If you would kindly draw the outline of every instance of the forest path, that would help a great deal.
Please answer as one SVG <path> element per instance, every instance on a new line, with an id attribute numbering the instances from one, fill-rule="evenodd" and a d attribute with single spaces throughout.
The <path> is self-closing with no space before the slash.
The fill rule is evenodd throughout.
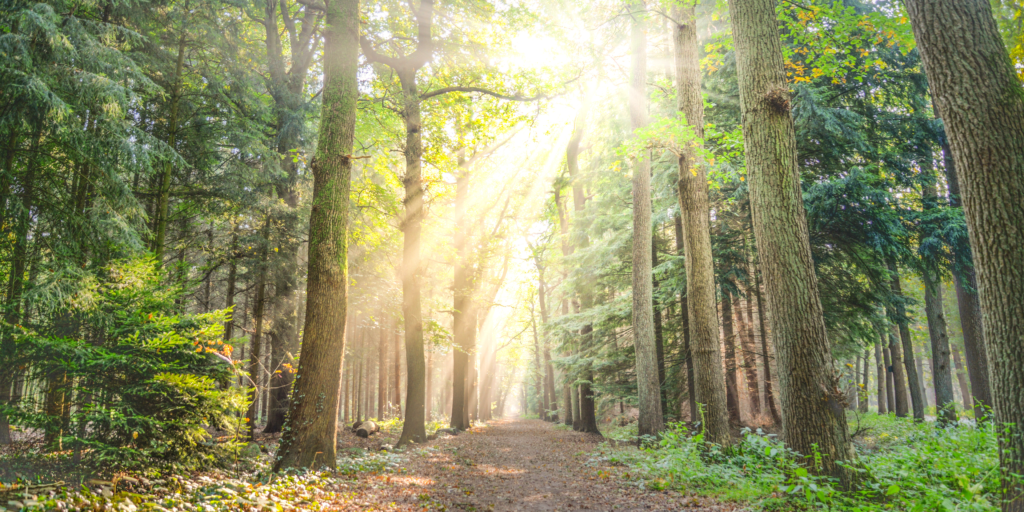
<path id="1" fill-rule="evenodd" d="M 587 510 L 657 511 L 685 509 L 699 511 L 737 510 L 736 504 L 719 504 L 709 500 L 683 496 L 674 491 L 660 492 L 642 490 L 613 475 L 629 470 L 621 466 L 612 467 L 602 462 L 591 462 L 591 454 L 603 438 L 560 429 L 540 420 L 511 419 L 495 421 L 456 436 L 446 436 L 433 441 L 421 456 L 410 456 L 405 465 L 409 472 L 376 479 L 386 479 L 386 485 L 378 485 L 375 490 L 363 486 L 350 510 L 365 510 L 378 507 L 388 510 L 510 511 L 564 511 Z"/>

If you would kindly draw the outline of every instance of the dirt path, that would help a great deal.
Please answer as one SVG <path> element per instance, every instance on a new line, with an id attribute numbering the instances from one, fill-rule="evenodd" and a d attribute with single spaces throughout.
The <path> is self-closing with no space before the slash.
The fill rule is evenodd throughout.
<path id="1" fill-rule="evenodd" d="M 710 504 L 696 498 L 684 497 L 673 491 L 659 492 L 641 490 L 623 479 L 607 475 L 620 473 L 627 468 L 611 468 L 592 464 L 589 454 L 602 438 L 559 429 L 540 420 L 499 420 L 452 437 L 439 438 L 423 451 L 408 456 L 405 474 L 361 478 L 345 497 L 353 501 L 340 506 L 342 510 L 431 510 L 486 511 L 661 510 L 735 510 L 735 506 Z"/>

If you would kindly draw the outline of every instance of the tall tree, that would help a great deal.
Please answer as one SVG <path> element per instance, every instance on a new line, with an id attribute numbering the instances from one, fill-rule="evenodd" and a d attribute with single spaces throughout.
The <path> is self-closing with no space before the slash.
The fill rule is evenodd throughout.
<path id="1" fill-rule="evenodd" d="M 638 436 L 658 435 L 664 428 L 660 394 L 661 387 L 658 376 L 658 362 L 654 328 L 652 268 L 651 183 L 650 150 L 644 150 L 635 156 L 632 182 L 633 214 L 632 259 L 632 320 L 636 375 L 639 401 Z M 629 95 L 629 106 L 631 125 L 634 131 L 648 125 L 647 69 L 646 11 L 642 0 L 631 4 L 631 73 Z"/>
<path id="2" fill-rule="evenodd" d="M 691 149 L 679 158 L 679 196 L 686 262 L 686 302 L 690 342 L 690 357 L 694 368 L 695 396 L 691 397 L 702 409 L 700 419 L 708 441 L 723 445 L 730 444 L 725 378 L 722 367 L 722 358 L 719 342 L 719 328 L 710 235 L 710 213 L 706 169 L 699 159 L 695 149 Z M 697 37 L 695 7 L 676 10 L 676 22 L 673 28 L 677 85 L 677 107 L 700 141 L 704 134 L 704 107 L 701 93 L 700 48 Z"/>
<path id="3" fill-rule="evenodd" d="M 947 423 L 955 423 L 957 417 L 952 379 L 952 371 L 950 365 L 950 347 L 944 310 L 940 267 L 936 258 L 922 254 L 921 271 L 925 290 L 925 310 L 932 356 L 931 366 L 936 402 L 936 407 L 940 422 Z M 925 216 L 921 228 L 928 229 L 930 224 L 928 214 L 938 209 L 937 176 L 934 170 L 925 167 L 922 185 L 922 203 Z M 922 233 L 921 252 L 925 252 L 924 246 L 929 245 L 930 234 Z"/>
<path id="4" fill-rule="evenodd" d="M 765 280 L 781 385 L 784 435 L 788 446 L 807 457 L 819 452 L 823 457 L 821 469 L 849 486 L 850 474 L 839 462 L 853 458 L 846 419 L 826 331 L 811 252 L 797 166 L 795 130 L 790 110 L 790 95 L 785 73 L 774 0 L 729 0 L 729 10 L 733 21 L 742 122 L 754 231 Z"/>
<path id="5" fill-rule="evenodd" d="M 359 44 L 359 0 L 326 0 L 326 10 L 323 101 L 318 146 L 312 167 L 314 175 L 313 206 L 310 221 L 306 317 L 303 345 L 286 424 L 274 468 L 278 471 L 287 468 L 306 468 L 318 464 L 333 468 L 336 463 L 336 442 L 339 405 L 339 391 L 345 346 L 348 273 L 348 220 L 356 110 L 358 95 L 357 75 Z"/>
<path id="6" fill-rule="evenodd" d="M 1004 482 L 1007 501 L 1003 510 L 1024 511 L 1024 486 L 1014 475 L 1024 474 L 1024 436 L 1019 425 L 1024 412 L 1024 356 L 1019 346 L 1024 334 L 1024 274 L 1010 270 L 1024 268 L 1024 103 L 1019 82 L 993 16 L 991 3 L 985 0 L 907 0 L 906 5 L 928 78 L 937 112 L 944 122 L 960 185 L 977 275 L 983 329 L 990 368 L 991 388 L 996 420 L 1008 428 L 1000 428 L 1000 461 L 1005 477 Z"/>
<path id="7" fill-rule="evenodd" d="M 896 417 L 905 417 L 908 411 L 907 396 L 904 390 L 909 390 L 915 421 L 924 421 L 924 396 L 916 370 L 914 352 L 904 300 L 900 275 L 894 259 L 889 259 L 888 264 L 890 274 L 892 295 L 896 298 L 895 305 L 888 310 L 893 324 L 894 333 L 891 337 L 890 353 L 893 360 L 893 372 L 896 413 Z M 902 346 L 895 343 L 897 334 Z M 899 365 L 901 358 L 904 365 Z"/>

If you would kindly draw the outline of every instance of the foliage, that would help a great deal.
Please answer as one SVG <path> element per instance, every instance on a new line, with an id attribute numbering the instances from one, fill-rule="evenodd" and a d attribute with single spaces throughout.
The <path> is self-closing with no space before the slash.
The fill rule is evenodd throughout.
<path id="1" fill-rule="evenodd" d="M 672 489 L 756 505 L 760 510 L 799 509 L 838 511 L 906 510 L 911 511 L 954 510 L 997 511 L 999 486 L 996 436 L 992 425 L 975 426 L 966 424 L 944 428 L 929 422 L 919 423 L 886 415 L 868 414 L 851 418 L 850 425 L 857 425 L 863 434 L 857 438 L 857 458 L 851 467 L 860 475 L 856 487 L 850 490 L 839 489 L 829 478 L 816 476 L 795 462 L 798 457 L 773 436 L 745 429 L 742 440 L 728 450 L 706 445 L 700 434 L 693 435 L 680 425 L 673 425 L 663 436 L 659 447 L 642 450 L 603 447 L 602 459 L 624 463 L 635 469 L 633 476 L 654 489 Z"/>
<path id="2" fill-rule="evenodd" d="M 194 462 L 212 450 L 207 427 L 232 435 L 240 426 L 239 415 L 248 404 L 240 389 L 224 386 L 236 371 L 229 357 L 232 347 L 223 343 L 223 323 L 230 313 L 222 311 L 196 315 L 175 314 L 181 291 L 164 285 L 152 259 L 119 260 L 104 269 L 106 276 L 77 291 L 73 307 L 61 312 L 57 325 L 69 326 L 66 332 L 24 330 L 17 338 L 23 365 L 30 365 L 31 376 L 51 383 L 45 393 L 5 409 L 15 423 L 44 431 L 50 445 L 74 449 L 95 464 L 125 466 L 163 461 Z M 72 325 L 85 336 L 68 334 Z"/>

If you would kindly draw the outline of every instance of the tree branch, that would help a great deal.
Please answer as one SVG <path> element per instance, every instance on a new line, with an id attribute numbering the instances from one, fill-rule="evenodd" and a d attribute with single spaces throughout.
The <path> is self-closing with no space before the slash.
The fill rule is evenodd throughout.
<path id="1" fill-rule="evenodd" d="M 421 94 L 419 99 L 426 100 L 438 96 L 453 92 L 476 92 L 492 96 L 501 99 L 513 101 L 523 101 L 525 102 L 534 101 L 551 98 L 546 95 L 539 95 L 527 97 L 517 93 L 512 95 L 501 94 L 490 90 L 478 87 L 469 87 L 455 86 L 453 87 L 446 87 Z"/>

